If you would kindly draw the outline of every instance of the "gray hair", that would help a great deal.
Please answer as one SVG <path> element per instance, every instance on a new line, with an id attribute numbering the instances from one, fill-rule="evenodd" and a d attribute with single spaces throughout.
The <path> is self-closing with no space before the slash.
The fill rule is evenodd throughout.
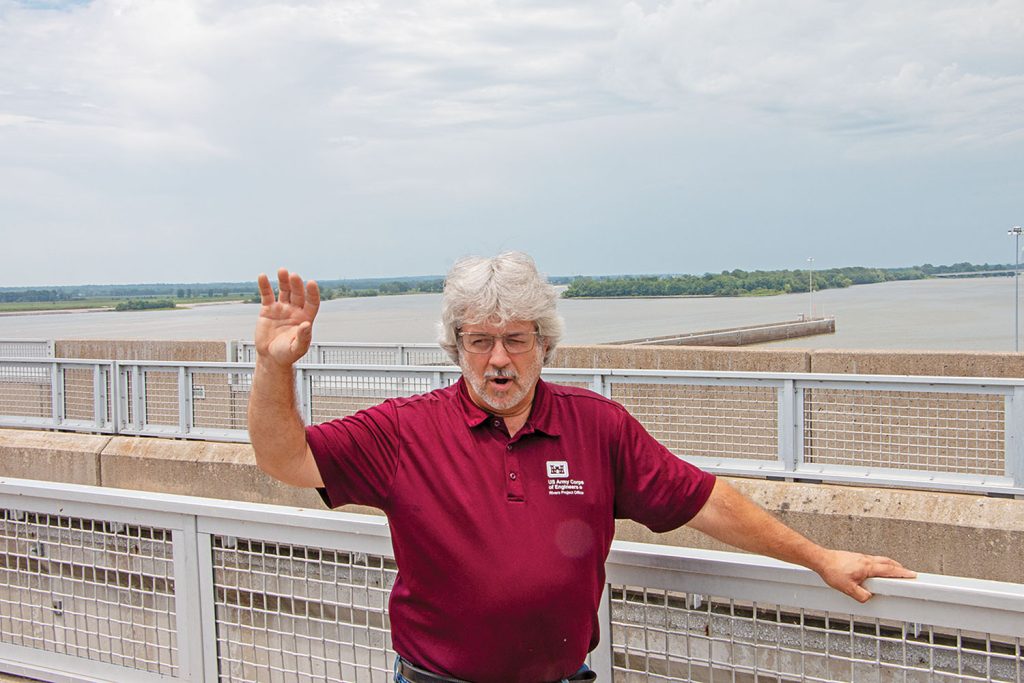
<path id="1" fill-rule="evenodd" d="M 472 256 L 462 258 L 453 265 L 445 280 L 438 343 L 456 363 L 460 362 L 457 335 L 463 325 L 490 322 L 505 324 L 511 321 L 533 321 L 536 325 L 541 343 L 547 344 L 543 362 L 547 362 L 563 335 L 564 324 L 556 309 L 557 291 L 538 271 L 532 258 L 523 252 L 506 252 L 492 258 Z"/>

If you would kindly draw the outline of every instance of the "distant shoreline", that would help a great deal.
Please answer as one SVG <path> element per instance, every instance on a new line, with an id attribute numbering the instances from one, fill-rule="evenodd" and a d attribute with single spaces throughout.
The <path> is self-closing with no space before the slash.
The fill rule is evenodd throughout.
<path id="1" fill-rule="evenodd" d="M 649 299 L 653 300 L 660 299 L 696 299 L 719 298 L 737 298 L 735 295 L 695 294 L 680 294 L 678 295 L 615 295 L 593 296 L 583 296 L 561 297 L 566 300 L 606 300 L 627 299 L 634 300 Z M 786 294 L 783 291 L 778 294 Z M 775 296 L 774 295 L 762 295 L 764 296 Z"/>
<path id="2" fill-rule="evenodd" d="M 0 311 L 0 317 L 30 316 L 37 315 L 57 315 L 62 314 L 85 313 L 113 312 L 115 308 L 111 307 L 83 308 L 42 309 L 17 311 Z"/>
<path id="3" fill-rule="evenodd" d="M 112 305 L 103 307 L 81 308 L 52 308 L 31 310 L 9 311 L 0 311 L 0 317 L 5 317 L 39 315 L 49 315 L 83 313 L 116 312 Z M 154 309 L 150 310 L 179 310 L 222 305 L 245 304 L 247 300 L 239 299 L 222 301 L 186 303 L 177 304 L 174 309 L 166 308 Z M 143 309 L 135 312 L 145 312 Z"/>

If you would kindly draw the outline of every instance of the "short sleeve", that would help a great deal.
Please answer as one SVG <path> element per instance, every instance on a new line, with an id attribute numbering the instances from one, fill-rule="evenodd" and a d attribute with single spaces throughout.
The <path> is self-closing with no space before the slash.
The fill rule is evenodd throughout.
<path id="1" fill-rule="evenodd" d="M 393 403 L 389 401 L 346 417 L 306 428 L 306 438 L 326 487 L 320 492 L 331 508 L 350 503 L 366 505 L 385 509 L 396 470 L 400 451 L 398 417 Z"/>
<path id="2" fill-rule="evenodd" d="M 709 497 L 716 478 L 676 456 L 650 435 L 635 418 L 623 409 L 615 453 L 616 485 L 615 512 L 616 518 L 628 518 L 643 524 L 655 532 L 669 531 L 683 525 L 699 512 Z"/>

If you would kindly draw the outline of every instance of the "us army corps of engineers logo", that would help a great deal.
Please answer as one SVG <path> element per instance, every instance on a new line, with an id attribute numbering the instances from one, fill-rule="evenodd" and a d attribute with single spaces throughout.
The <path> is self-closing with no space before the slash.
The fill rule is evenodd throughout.
<path id="1" fill-rule="evenodd" d="M 546 465 L 548 481 L 548 490 L 550 495 L 584 495 L 584 480 L 570 479 L 568 465 L 567 461 L 547 461 Z"/>

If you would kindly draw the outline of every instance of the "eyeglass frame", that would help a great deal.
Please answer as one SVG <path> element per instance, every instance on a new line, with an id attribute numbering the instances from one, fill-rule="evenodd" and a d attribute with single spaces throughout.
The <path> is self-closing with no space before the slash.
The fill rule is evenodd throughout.
<path id="1" fill-rule="evenodd" d="M 536 348 L 538 340 L 544 336 L 539 331 L 525 332 L 516 332 L 500 335 L 492 335 L 484 333 L 473 332 L 469 333 L 459 331 L 455 334 L 459 342 L 459 348 L 468 353 L 476 355 L 481 355 L 493 352 L 496 341 L 500 339 L 505 352 L 511 355 L 518 355 L 531 352 Z M 462 341 L 464 336 L 475 335 L 485 337 L 489 337 L 491 342 L 489 348 L 483 351 L 475 351 L 468 349 Z M 510 351 L 505 340 L 518 335 L 526 335 L 533 339 L 533 344 L 527 349 L 519 351 Z"/>

